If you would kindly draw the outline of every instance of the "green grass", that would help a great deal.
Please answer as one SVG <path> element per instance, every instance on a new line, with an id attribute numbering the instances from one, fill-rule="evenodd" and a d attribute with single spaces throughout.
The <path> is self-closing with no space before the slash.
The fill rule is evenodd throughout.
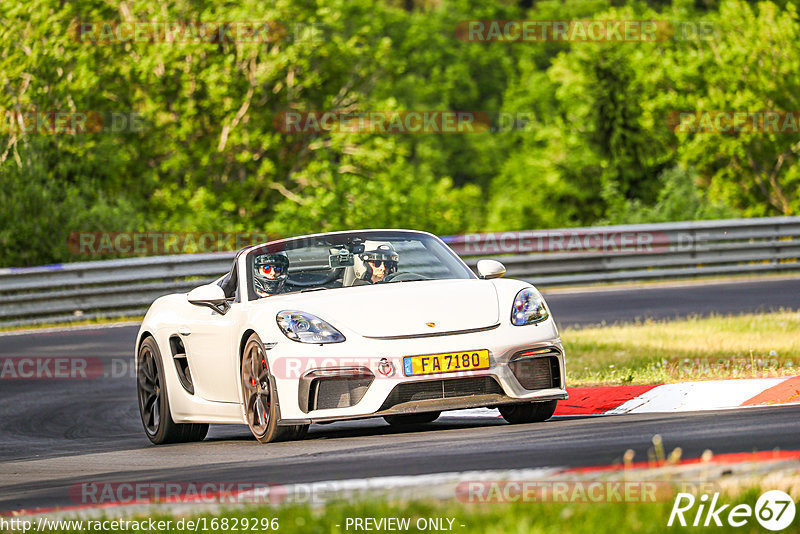
<path id="1" fill-rule="evenodd" d="M 277 519 L 278 532 L 312 534 L 358 532 L 351 527 L 346 530 L 347 518 L 410 518 L 410 529 L 398 532 L 422 532 L 415 527 L 419 518 L 454 518 L 452 533 L 505 534 L 550 533 L 618 534 L 622 532 L 657 533 L 668 531 L 691 531 L 708 530 L 701 527 L 696 528 L 666 527 L 674 501 L 670 498 L 663 501 L 646 503 L 544 503 L 532 502 L 503 504 L 489 503 L 478 505 L 453 501 L 376 502 L 335 503 L 317 507 L 299 506 L 270 507 L 251 505 L 210 514 L 190 514 L 187 519 L 205 518 L 206 532 L 233 532 L 233 521 L 241 518 Z M 721 496 L 719 503 L 731 504 L 746 503 L 753 507 L 762 490 L 750 489 L 735 497 Z M 753 517 L 746 526 L 735 529 L 725 525 L 721 528 L 711 527 L 714 531 L 745 533 L 764 531 Z M 175 528 L 176 516 L 160 514 L 151 516 L 140 515 L 129 519 L 172 520 L 172 526 L 163 532 L 181 532 Z M 81 532 L 74 529 L 51 530 L 51 532 Z M 218 523 L 220 518 L 228 518 L 227 528 Z M 697 508 L 696 504 L 691 514 L 687 513 L 690 523 Z M 275 532 L 257 529 L 249 532 Z"/>
<path id="2" fill-rule="evenodd" d="M 700 318 L 596 327 L 581 329 L 565 329 L 561 332 L 566 354 L 567 382 L 569 386 L 662 383 L 709 379 L 783 376 L 799 374 L 800 352 L 800 312 L 776 312 L 776 313 Z"/>

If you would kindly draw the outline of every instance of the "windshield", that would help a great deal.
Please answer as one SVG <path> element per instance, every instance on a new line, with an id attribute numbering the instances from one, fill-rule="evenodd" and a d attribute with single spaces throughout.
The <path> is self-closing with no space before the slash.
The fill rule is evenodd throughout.
<path id="1" fill-rule="evenodd" d="M 361 231 L 305 237 L 260 246 L 248 252 L 248 285 L 251 300 L 282 293 L 415 281 L 443 279 L 467 279 L 476 277 L 445 244 L 428 234 L 413 232 L 387 231 Z"/>

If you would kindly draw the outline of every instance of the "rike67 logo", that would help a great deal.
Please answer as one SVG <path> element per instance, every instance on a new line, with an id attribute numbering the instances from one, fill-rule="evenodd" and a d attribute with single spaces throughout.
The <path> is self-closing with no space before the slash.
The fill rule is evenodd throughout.
<path id="1" fill-rule="evenodd" d="M 716 526 L 721 527 L 726 524 L 732 527 L 740 527 L 745 525 L 754 517 L 762 527 L 771 531 L 781 531 L 790 526 L 795 518 L 796 510 L 794 501 L 787 493 L 777 490 L 771 490 L 762 494 L 757 501 L 754 508 L 747 504 L 739 504 L 731 508 L 731 504 L 718 505 L 719 493 L 714 493 L 710 499 L 708 494 L 703 494 L 698 498 L 688 493 L 679 493 L 676 497 L 667 525 L 671 527 L 674 523 L 683 526 Z"/>

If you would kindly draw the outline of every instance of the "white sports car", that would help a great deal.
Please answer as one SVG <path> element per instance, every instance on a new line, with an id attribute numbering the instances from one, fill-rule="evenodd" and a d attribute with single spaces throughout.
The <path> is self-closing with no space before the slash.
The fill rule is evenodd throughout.
<path id="1" fill-rule="evenodd" d="M 174 294 L 158 298 L 147 312 L 137 337 L 136 352 L 138 401 L 145 433 L 153 443 L 203 440 L 210 424 L 247 424 L 259 442 L 301 439 L 310 424 L 382 416 L 389 424 L 429 423 L 445 410 L 495 406 L 509 423 L 543 421 L 551 417 L 559 399 L 566 399 L 564 353 L 556 326 L 540 293 L 530 283 L 500 278 L 506 270 L 498 261 L 478 261 L 478 276 L 438 237 L 424 232 L 401 230 L 363 230 L 310 235 L 248 247 L 239 251 L 228 274 L 187 294 Z"/>

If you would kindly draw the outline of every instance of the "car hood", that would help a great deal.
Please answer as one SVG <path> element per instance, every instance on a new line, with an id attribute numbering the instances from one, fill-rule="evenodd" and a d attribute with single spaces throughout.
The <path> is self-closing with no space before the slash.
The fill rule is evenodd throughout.
<path id="1" fill-rule="evenodd" d="M 337 328 L 345 328 L 367 337 L 388 337 L 421 335 L 489 327 L 499 323 L 498 297 L 495 287 L 490 281 L 472 279 L 468 280 L 434 280 L 402 282 L 317 291 L 279 297 L 283 308 L 303 311 L 314 314 Z"/>

